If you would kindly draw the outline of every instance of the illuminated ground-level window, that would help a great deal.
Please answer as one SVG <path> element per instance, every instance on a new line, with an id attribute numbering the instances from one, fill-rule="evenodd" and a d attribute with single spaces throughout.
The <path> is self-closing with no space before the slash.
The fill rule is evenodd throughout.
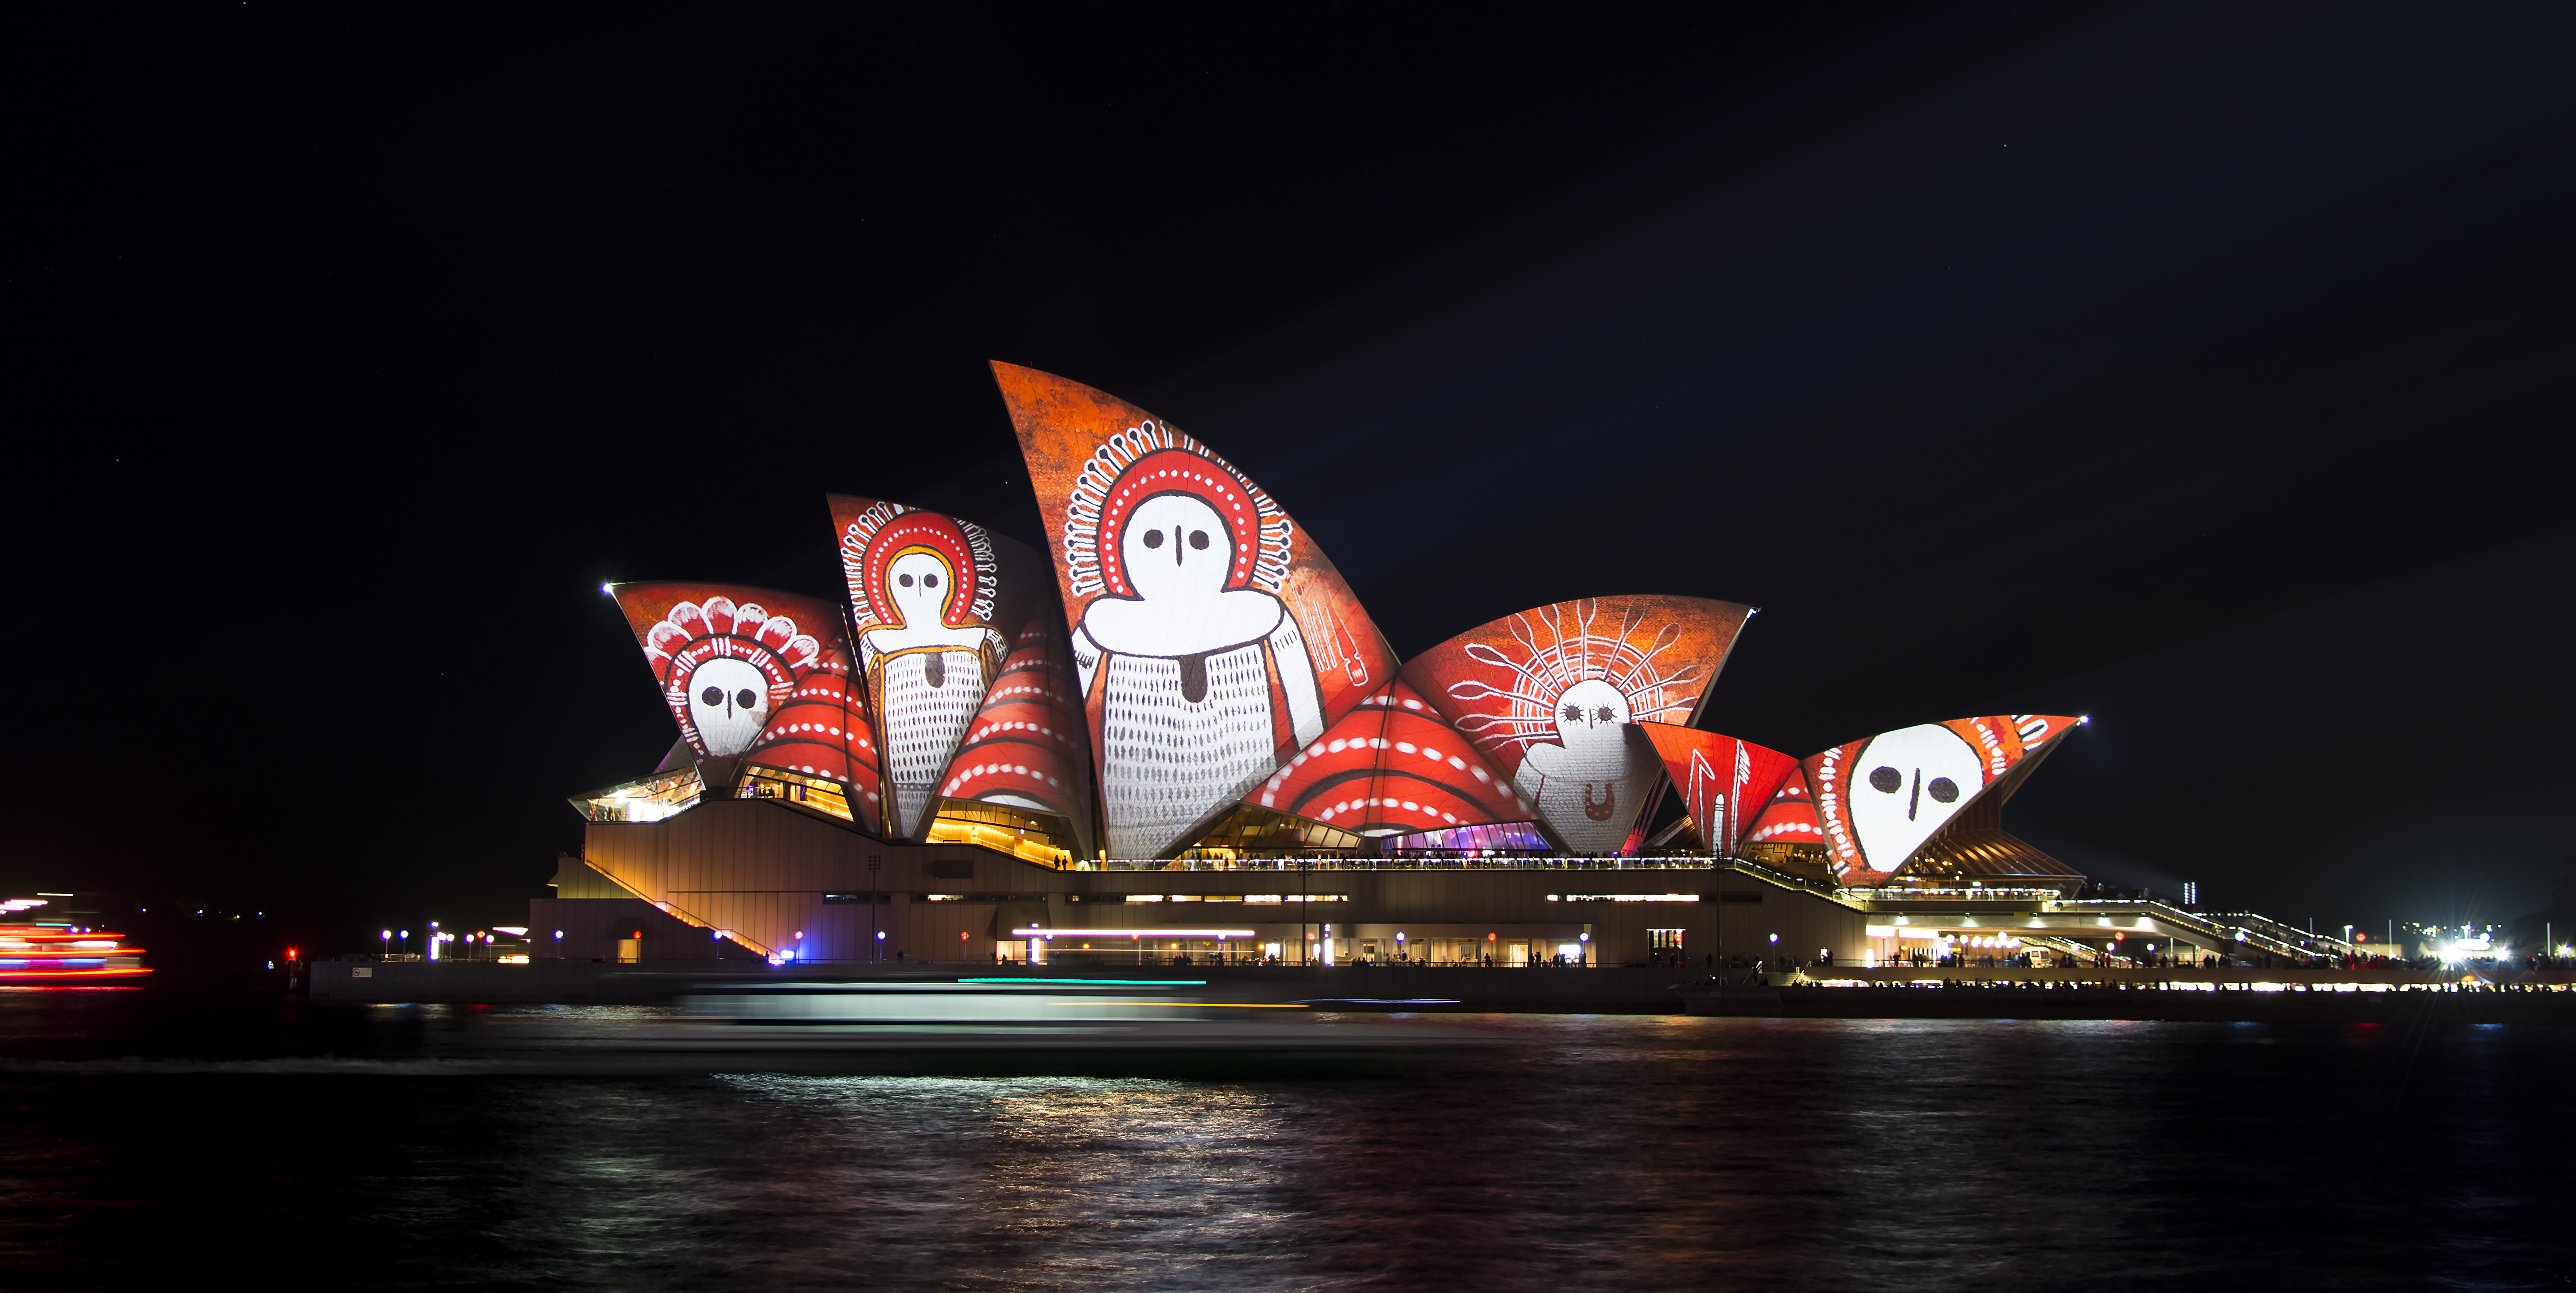
<path id="1" fill-rule="evenodd" d="M 1131 937 L 1114 932 L 1093 931 L 1030 939 L 1019 946 L 1029 963 L 1098 968 L 1153 966 L 1206 966 L 1252 964 L 1264 958 L 1263 946 L 1250 936 L 1220 938 L 1155 936 L 1150 934 Z"/>
<path id="2" fill-rule="evenodd" d="M 1684 949 L 1685 930 L 1677 928 L 1647 930 L 1650 948 L 1657 951 L 1669 951 L 1678 952 Z"/>

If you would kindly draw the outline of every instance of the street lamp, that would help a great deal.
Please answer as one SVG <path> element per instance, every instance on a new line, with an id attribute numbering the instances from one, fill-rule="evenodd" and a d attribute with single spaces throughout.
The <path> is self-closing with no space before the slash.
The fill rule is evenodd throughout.
<path id="1" fill-rule="evenodd" d="M 883 934 L 877 930 L 878 918 L 877 906 L 880 896 L 878 889 L 878 875 L 883 859 L 880 854 L 870 854 L 868 860 L 868 870 L 870 874 L 870 888 L 869 905 L 872 939 L 870 943 L 872 964 L 878 957 Z"/>

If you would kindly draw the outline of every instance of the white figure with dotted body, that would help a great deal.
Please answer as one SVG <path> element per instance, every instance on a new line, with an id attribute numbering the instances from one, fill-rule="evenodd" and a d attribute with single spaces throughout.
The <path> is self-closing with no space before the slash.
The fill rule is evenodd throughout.
<path id="1" fill-rule="evenodd" d="M 1852 762 L 1843 790 L 1848 814 L 1868 867 L 1879 872 L 1893 872 L 1984 785 L 1982 760 L 1974 747 L 1955 732 L 1939 724 L 1923 724 L 1879 735 L 1868 742 Z"/>
<path id="2" fill-rule="evenodd" d="M 1635 730 L 1629 698 L 1607 680 L 1595 678 L 1570 685 L 1554 702 L 1556 742 L 1531 744 L 1513 778 L 1525 798 L 1536 804 L 1570 850 L 1582 853 L 1611 853 L 1623 847 L 1640 798 L 1661 772 L 1660 758 Z"/>
<path id="3" fill-rule="evenodd" d="M 884 622 L 859 634 L 862 664 L 883 723 L 885 767 L 893 789 L 895 834 L 914 837 L 949 758 L 984 698 L 989 672 L 1005 645 L 1000 633 L 980 624 L 954 625 L 950 622 L 962 591 L 953 560 L 926 543 L 897 551 L 885 564 L 878 598 L 871 598 Z"/>
<path id="4" fill-rule="evenodd" d="M 1275 723 L 1276 706 L 1284 703 L 1293 743 L 1310 742 L 1324 731 L 1323 706 L 1315 669 L 1295 619 L 1281 598 L 1248 582 L 1254 520 L 1238 516 L 1232 525 L 1218 507 L 1241 493 L 1193 474 L 1158 492 L 1129 488 L 1101 528 L 1111 593 L 1089 603 L 1072 638 L 1079 684 L 1087 697 L 1099 679 L 1102 706 L 1101 779 L 1108 820 L 1107 845 L 1112 857 L 1150 857 L 1272 774 L 1282 742 Z"/>

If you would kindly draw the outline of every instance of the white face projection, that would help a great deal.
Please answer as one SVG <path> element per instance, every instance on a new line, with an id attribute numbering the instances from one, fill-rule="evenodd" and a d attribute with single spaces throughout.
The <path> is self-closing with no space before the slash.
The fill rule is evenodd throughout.
<path id="1" fill-rule="evenodd" d="M 1965 739 L 1935 723 L 1888 732 L 1872 739 L 1851 763 L 1844 791 L 1850 817 L 1869 867 L 1880 872 L 1895 869 L 1984 785 L 1979 754 Z"/>
<path id="2" fill-rule="evenodd" d="M 1623 728 L 1632 721 L 1630 705 L 1625 695 L 1606 680 L 1594 679 L 1576 683 L 1565 691 L 1556 702 L 1554 720 L 1559 741 L 1570 750 L 1598 745 L 1620 748 L 1624 740 Z"/>
<path id="3" fill-rule="evenodd" d="M 692 722 L 711 757 L 743 754 L 755 744 L 764 727 L 769 707 L 767 678 L 757 667 L 740 659 L 721 657 L 708 660 L 694 670 L 687 681 Z"/>
<path id="4" fill-rule="evenodd" d="M 1148 499 L 1132 512 L 1122 536 L 1120 554 L 1127 580 L 1137 596 L 1148 603 L 1189 601 L 1216 597 L 1225 587 L 1234 555 L 1229 534 L 1219 514 L 1207 502 L 1188 494 L 1165 494 Z"/>
<path id="5" fill-rule="evenodd" d="M 1656 766 L 1652 751 L 1630 743 L 1632 712 L 1627 698 L 1610 682 L 1592 678 L 1570 686 L 1557 698 L 1552 719 L 1559 744 L 1532 744 L 1515 776 L 1515 782 L 1571 848 L 1585 852 L 1608 852 L 1619 848 L 1637 811 L 1639 790 Z"/>
<path id="6" fill-rule="evenodd" d="M 888 598 L 902 618 L 902 627 L 933 630 L 941 625 L 944 608 L 956 593 L 955 576 L 946 563 L 930 552 L 916 550 L 900 554 L 888 564 L 886 576 Z"/>

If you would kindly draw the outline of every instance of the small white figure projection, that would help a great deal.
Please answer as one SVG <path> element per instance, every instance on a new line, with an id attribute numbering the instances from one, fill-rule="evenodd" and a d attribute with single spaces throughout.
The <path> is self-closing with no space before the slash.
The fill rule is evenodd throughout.
<path id="1" fill-rule="evenodd" d="M 800 631 L 792 616 L 771 614 L 757 603 L 700 586 L 643 584 L 620 586 L 616 595 L 628 611 L 672 713 L 693 751 L 708 758 L 744 755 L 761 743 L 772 714 L 790 697 L 802 672 L 814 666 L 823 651 L 816 637 Z M 700 593 L 702 601 L 683 596 L 665 603 L 664 598 L 687 592 Z"/>
<path id="2" fill-rule="evenodd" d="M 964 535 L 904 534 L 945 518 L 916 513 L 888 529 L 898 545 L 884 555 L 869 598 L 881 623 L 858 634 L 862 663 L 883 728 L 884 759 L 894 798 L 893 828 L 898 835 L 915 836 L 949 758 L 984 697 L 991 671 L 1006 645 L 998 631 L 970 619 L 961 625 L 966 593 L 959 576 L 957 555 L 964 553 Z"/>
<path id="3" fill-rule="evenodd" d="M 1252 578 L 1266 532 L 1241 483 L 1199 455 L 1175 450 L 1142 456 L 1116 480 L 1103 507 L 1099 543 L 1106 594 L 1088 604 L 1072 639 L 1078 680 L 1087 697 L 1100 679 L 1102 728 L 1100 776 L 1107 810 L 1109 851 L 1113 857 L 1151 857 L 1273 772 L 1282 744 L 1310 742 L 1324 730 L 1323 705 L 1315 669 L 1295 619 L 1281 599 Z M 1284 740 L 1275 718 L 1283 705 L 1288 722 Z M 1284 566 L 1285 520 L 1275 538 Z"/>
<path id="4" fill-rule="evenodd" d="M 1665 721 L 1694 710 L 1709 671 L 1696 661 L 1667 662 L 1684 633 L 1677 620 L 1660 623 L 1645 607 L 1627 605 L 1612 624 L 1599 624 L 1601 602 L 1586 600 L 1537 608 L 1486 627 L 1507 629 L 1511 641 L 1465 640 L 1460 649 L 1467 660 L 1508 678 L 1502 686 L 1474 677 L 1449 683 L 1445 692 L 1467 709 L 1454 724 L 1489 753 L 1507 758 L 1517 750 L 1514 787 L 1572 852 L 1607 854 L 1624 849 L 1645 799 L 1663 777 L 1662 760 L 1635 723 Z"/>
<path id="5" fill-rule="evenodd" d="M 770 680 L 754 665 L 739 658 L 719 657 L 706 660 L 689 673 L 686 683 L 692 721 L 710 756 L 722 757 L 744 754 L 756 743 L 768 718 Z"/>
<path id="6" fill-rule="evenodd" d="M 1984 786 L 1982 761 L 1976 749 L 1952 730 L 1939 724 L 1921 724 L 1873 737 L 1852 762 L 1844 793 L 1853 828 L 1870 869 L 1892 872 Z"/>
<path id="7" fill-rule="evenodd" d="M 1662 771 L 1659 756 L 1635 733 L 1629 698 L 1607 681 L 1595 677 L 1570 686 L 1555 700 L 1557 742 L 1529 745 L 1514 782 L 1576 852 L 1614 852 L 1624 843 L 1641 795 Z"/>

